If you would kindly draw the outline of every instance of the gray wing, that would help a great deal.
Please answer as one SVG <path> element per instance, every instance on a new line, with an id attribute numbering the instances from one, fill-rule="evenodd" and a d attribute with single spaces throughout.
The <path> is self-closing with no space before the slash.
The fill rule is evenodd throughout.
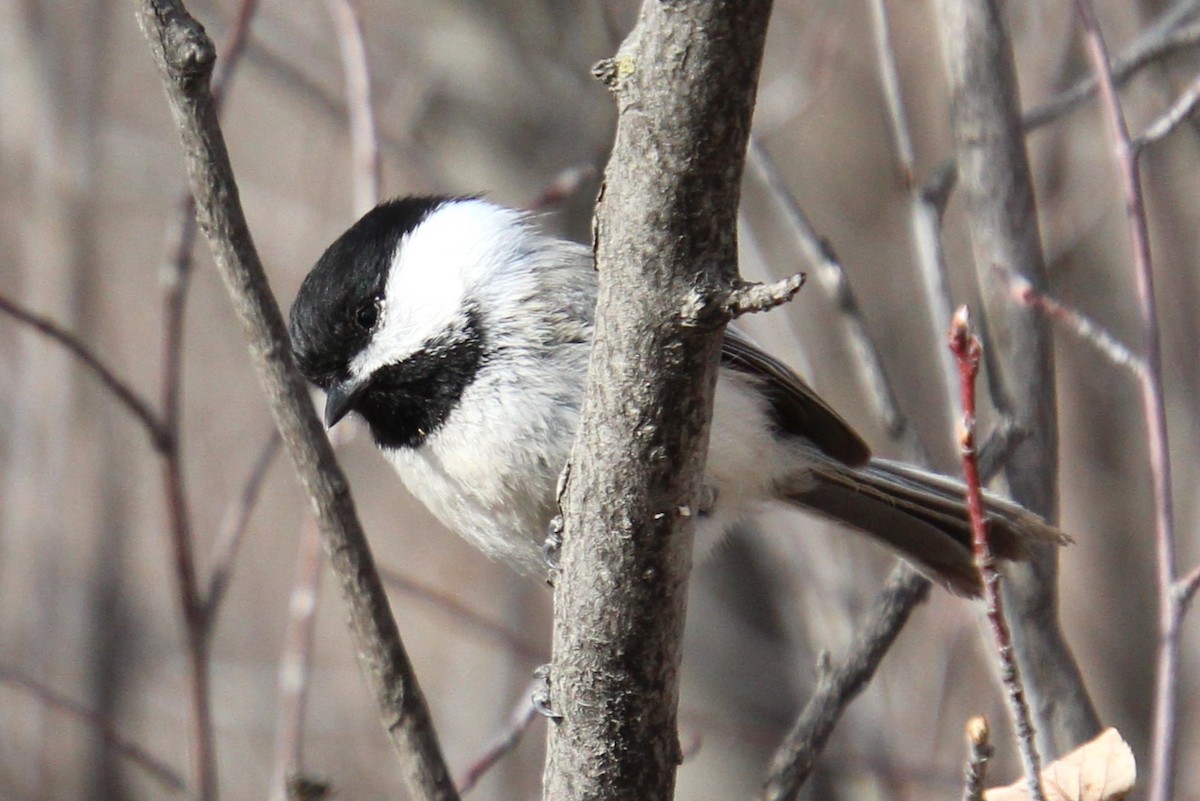
<path id="1" fill-rule="evenodd" d="M 846 421 L 817 395 L 791 368 L 758 347 L 739 331 L 727 327 L 722 350 L 722 365 L 759 379 L 770 404 L 780 430 L 788 434 L 807 439 L 827 455 L 851 467 L 864 466 L 871 458 L 871 449 Z"/>

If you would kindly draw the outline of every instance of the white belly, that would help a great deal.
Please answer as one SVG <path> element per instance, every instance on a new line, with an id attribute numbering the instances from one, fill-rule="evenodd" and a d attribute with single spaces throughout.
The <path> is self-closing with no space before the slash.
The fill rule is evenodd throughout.
<path id="1" fill-rule="evenodd" d="M 492 382 L 480 382 L 468 389 L 468 395 L 443 426 L 419 448 L 384 451 L 411 493 L 446 525 L 492 557 L 508 561 L 524 572 L 541 569 L 541 551 L 555 507 L 555 486 L 569 452 L 578 420 L 578 395 L 568 398 L 526 386 L 519 388 Z M 773 480 L 787 470 L 797 453 L 772 435 L 761 395 L 739 374 L 723 370 L 714 401 L 714 422 L 707 462 L 706 486 L 714 492 L 715 502 L 697 522 L 695 545 L 698 559 L 712 550 L 729 528 L 770 500 Z M 507 398 L 506 413 L 473 418 L 462 410 L 498 409 L 497 400 Z M 489 402 L 474 402 L 470 394 L 490 394 Z"/>

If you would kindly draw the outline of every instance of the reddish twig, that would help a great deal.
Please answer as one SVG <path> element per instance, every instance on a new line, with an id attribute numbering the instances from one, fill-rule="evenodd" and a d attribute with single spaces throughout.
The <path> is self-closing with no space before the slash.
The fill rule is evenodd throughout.
<path id="1" fill-rule="evenodd" d="M 1103 107 L 1114 146 L 1129 230 L 1143 328 L 1145 369 L 1140 378 L 1154 496 L 1159 606 L 1159 644 L 1157 661 L 1149 800 L 1166 801 L 1173 798 L 1177 739 L 1177 707 L 1179 655 L 1179 632 L 1184 609 L 1175 590 L 1177 571 L 1171 471 L 1162 367 L 1161 334 L 1156 300 L 1148 225 L 1141 184 L 1139 150 L 1133 145 L 1119 100 L 1105 42 L 1091 3 L 1087 0 L 1076 0 L 1076 6 L 1085 34 L 1092 70 L 1099 84 Z"/>
<path id="2" fill-rule="evenodd" d="M 1011 633 L 1004 615 L 1003 602 L 999 592 L 1000 575 L 988 537 L 976 447 L 976 395 L 975 386 L 981 354 L 980 344 L 970 331 L 968 313 L 965 305 L 955 313 L 949 334 L 949 344 L 958 366 L 963 414 L 959 436 L 975 556 L 983 584 L 987 615 L 997 647 L 1003 683 L 1007 691 L 1031 798 L 1035 801 L 1044 801 L 1045 797 L 1041 784 L 1040 757 L 1036 748 L 1034 728 L 1014 653 Z"/>
<path id="3" fill-rule="evenodd" d="M 185 781 L 171 766 L 116 730 L 112 723 L 92 710 L 22 673 L 9 667 L 0 666 L 0 681 L 31 695 L 47 707 L 72 717 L 97 732 L 112 749 L 141 768 L 166 788 L 176 793 L 183 793 L 187 788 Z"/>
<path id="4" fill-rule="evenodd" d="M 459 794 L 464 796 L 472 790 L 488 771 L 517 746 L 539 716 L 532 700 L 532 694 L 543 681 L 537 678 L 522 693 L 518 702 L 511 712 L 504 728 L 481 754 L 472 762 L 456 782 Z"/>

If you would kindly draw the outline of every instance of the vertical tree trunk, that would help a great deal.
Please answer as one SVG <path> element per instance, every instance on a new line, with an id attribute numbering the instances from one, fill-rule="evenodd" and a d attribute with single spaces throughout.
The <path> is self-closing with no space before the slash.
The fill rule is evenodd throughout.
<path id="1" fill-rule="evenodd" d="M 561 718 L 553 728 L 545 777 L 545 798 L 666 799 L 672 796 L 679 753 L 676 731 L 679 665 L 696 497 L 701 489 L 712 399 L 730 290 L 736 286 L 736 220 L 743 163 L 771 0 L 689 2 L 646 2 L 635 28 L 612 61 L 603 62 L 597 72 L 615 94 L 620 112 L 616 141 L 596 214 L 596 252 L 601 285 L 588 391 L 563 499 L 565 538 L 556 586 L 552 707 Z"/>

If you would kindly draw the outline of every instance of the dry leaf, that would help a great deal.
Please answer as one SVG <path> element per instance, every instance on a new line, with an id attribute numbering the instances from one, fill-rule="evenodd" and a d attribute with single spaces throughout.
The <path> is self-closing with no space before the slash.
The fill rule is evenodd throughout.
<path id="1" fill-rule="evenodd" d="M 1042 773 L 1046 801 L 1122 801 L 1133 787 L 1136 777 L 1136 765 L 1131 749 L 1115 728 L 1109 728 L 1094 739 L 1046 767 Z M 984 795 L 985 801 L 1027 801 L 1030 797 L 1026 783 L 1023 779 L 1009 786 L 987 790 Z"/>

